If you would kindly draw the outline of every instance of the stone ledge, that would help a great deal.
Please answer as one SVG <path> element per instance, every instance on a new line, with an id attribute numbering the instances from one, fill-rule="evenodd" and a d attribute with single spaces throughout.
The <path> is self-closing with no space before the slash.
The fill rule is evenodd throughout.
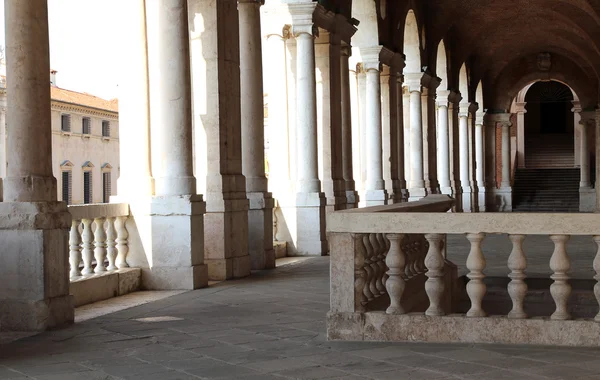
<path id="1" fill-rule="evenodd" d="M 68 230 L 71 226 L 71 216 L 67 209 L 66 203 L 60 202 L 0 202 L 0 230 L 42 230 L 61 229 Z"/>
<path id="2" fill-rule="evenodd" d="M 70 293 L 73 297 L 75 307 L 77 307 L 104 300 L 134 292 L 139 290 L 141 285 L 141 276 L 142 272 L 140 268 L 127 268 L 93 275 L 89 277 L 82 277 L 70 282 Z"/>
<path id="3" fill-rule="evenodd" d="M 331 312 L 327 313 L 327 340 L 360 341 L 419 342 L 444 343 L 480 343 L 579 346 L 599 347 L 600 323 L 590 319 L 559 321 L 546 318 L 518 319 L 509 319 L 504 316 L 495 316 L 484 318 L 468 318 L 464 315 L 458 314 L 441 317 L 430 317 L 419 313 L 400 315 L 389 315 L 382 312 L 352 313 Z"/>

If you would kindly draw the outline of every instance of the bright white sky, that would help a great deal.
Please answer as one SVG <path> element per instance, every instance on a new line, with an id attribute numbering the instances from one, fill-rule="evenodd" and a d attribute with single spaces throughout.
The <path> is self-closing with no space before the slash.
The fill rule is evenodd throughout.
<path id="1" fill-rule="evenodd" d="M 119 2 L 129 0 L 48 0 L 49 8 L 49 20 L 51 68 L 58 71 L 57 78 L 57 85 L 62 88 L 81 92 L 85 92 L 108 99 L 117 98 L 118 70 L 118 31 L 116 27 L 116 12 Z M 0 0 L 0 44 L 4 45 L 5 34 L 4 21 L 4 1 Z"/>

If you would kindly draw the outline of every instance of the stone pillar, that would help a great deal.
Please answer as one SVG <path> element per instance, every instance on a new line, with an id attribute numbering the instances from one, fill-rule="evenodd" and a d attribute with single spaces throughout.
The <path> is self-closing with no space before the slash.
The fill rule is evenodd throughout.
<path id="1" fill-rule="evenodd" d="M 312 16 L 316 4 L 303 4 L 290 8 L 293 20 L 292 31 L 296 39 L 297 52 L 296 71 L 296 93 L 297 105 L 296 124 L 297 164 L 296 198 L 297 236 L 296 248 L 297 254 L 306 255 L 324 255 L 327 251 L 327 243 L 325 235 L 325 196 L 321 191 L 321 183 L 318 177 L 316 85 L 314 36 L 315 28 L 312 21 Z"/>
<path id="2" fill-rule="evenodd" d="M 249 201 L 248 222 L 248 251 L 250 256 L 252 269 L 269 269 L 275 267 L 275 255 L 273 247 L 273 210 L 274 202 L 272 196 L 268 191 L 267 179 L 265 175 L 265 148 L 262 50 L 262 42 L 260 17 L 260 8 L 263 0 L 239 0 L 238 6 L 240 25 L 240 68 L 242 151 L 242 168 L 243 174 L 246 178 L 246 190 Z"/>
<path id="3" fill-rule="evenodd" d="M 403 140 L 402 133 L 403 123 L 400 122 L 399 117 L 402 117 L 402 112 L 399 108 L 401 97 L 401 93 L 398 89 L 402 86 L 397 77 L 402 76 L 402 70 L 404 66 L 404 57 L 399 54 L 394 54 L 390 66 L 389 97 L 389 101 L 386 105 L 389 109 L 389 130 L 390 128 L 389 141 L 390 153 L 389 158 L 391 190 L 389 196 L 392 203 L 398 203 L 403 201 L 403 197 L 407 194 L 403 194 L 403 187 L 405 190 L 404 173 L 404 168 L 400 169 L 401 164 L 403 167 L 403 160 L 401 154 L 403 155 L 403 149 L 400 145 Z M 384 133 L 384 140 L 388 138 Z"/>
<path id="4" fill-rule="evenodd" d="M 441 82 L 439 78 L 424 74 L 423 79 L 424 86 L 423 91 L 423 107 L 424 159 L 424 171 L 427 190 L 428 194 L 433 194 L 440 193 L 440 187 L 437 176 L 437 139 L 436 132 L 437 128 L 436 121 L 436 92 Z"/>
<path id="5" fill-rule="evenodd" d="M 404 98 L 403 94 L 404 90 L 403 84 L 404 80 L 401 69 L 399 67 L 398 70 L 396 89 L 397 94 L 396 98 L 397 118 L 396 116 L 397 126 L 397 143 L 398 151 L 397 155 L 398 159 L 398 182 L 399 192 L 397 192 L 401 198 L 395 197 L 395 202 L 407 202 L 409 197 L 407 186 L 405 164 L 406 156 L 405 149 L 406 145 L 405 140 L 409 140 L 405 136 L 405 112 L 408 113 L 404 108 Z"/>
<path id="6" fill-rule="evenodd" d="M 462 98 L 458 92 L 450 92 L 448 97 L 449 105 L 448 111 L 449 115 L 449 147 L 450 179 L 452 191 L 452 195 L 456 202 L 453 210 L 456 212 L 462 212 L 462 190 L 460 178 L 460 165 L 459 160 L 460 156 L 459 143 L 459 105 Z"/>
<path id="7" fill-rule="evenodd" d="M 69 294 L 68 234 L 71 218 L 65 203 L 57 201 L 57 186 L 52 171 L 51 106 L 50 101 L 48 15 L 47 0 L 7 0 L 5 4 L 7 74 L 7 124 L 10 128 L 7 146 L 8 165 L 4 185 L 4 202 L 0 202 L 0 239 L 3 247 L 0 253 L 0 324 L 3 331 L 38 331 L 73 323 L 74 311 L 72 298 Z"/>
<path id="8" fill-rule="evenodd" d="M 515 110 L 517 114 L 517 160 L 518 168 L 526 168 L 525 155 L 525 115 L 527 112 L 525 108 L 526 104 L 525 102 L 519 102 L 515 104 Z"/>
<path id="9" fill-rule="evenodd" d="M 0 109 L 0 203 L 3 198 L 3 180 L 6 176 L 7 162 L 7 144 L 6 121 L 6 107 L 2 106 Z M 3 100 L 5 101 L 7 95 L 3 95 Z"/>
<path id="10" fill-rule="evenodd" d="M 367 128 L 366 132 L 367 152 L 366 206 L 370 206 L 387 204 L 387 194 L 383 177 L 382 148 L 382 137 L 380 73 L 379 62 L 364 63 L 367 77 L 366 100 Z"/>
<path id="11" fill-rule="evenodd" d="M 411 188 L 410 187 L 411 175 L 412 171 L 410 163 L 411 155 L 410 142 L 411 144 L 411 129 L 410 106 L 410 92 L 408 84 L 406 82 L 406 77 L 403 76 L 402 91 L 403 128 L 404 144 L 404 170 L 407 183 L 407 189 Z M 408 201 L 408 197 L 406 200 Z"/>
<path id="12" fill-rule="evenodd" d="M 395 117 L 395 108 L 392 113 L 391 100 L 391 83 L 392 81 L 390 68 L 387 64 L 383 64 L 380 78 L 381 82 L 381 100 L 382 140 L 383 155 L 382 157 L 383 171 L 383 179 L 385 183 L 385 188 L 389 199 L 393 198 L 394 190 L 394 179 L 396 176 L 392 167 L 393 156 L 395 155 L 393 152 L 395 145 L 395 131 L 392 127 L 392 117 Z M 393 203 L 391 200 L 389 203 Z"/>
<path id="13" fill-rule="evenodd" d="M 460 181 L 462 189 L 462 204 L 464 212 L 474 212 L 473 203 L 473 191 L 471 187 L 469 164 L 469 150 L 468 129 L 469 103 L 461 103 L 459 110 L 459 145 Z"/>
<path id="14" fill-rule="evenodd" d="M 317 7 L 318 20 L 327 25 L 328 29 L 320 29 L 315 48 L 316 52 L 317 84 L 316 90 L 317 96 L 317 121 L 321 147 L 319 154 L 320 174 L 322 178 L 322 188 L 327 200 L 326 211 L 330 212 L 347 208 L 345 184 L 343 177 L 341 90 L 341 39 L 335 31 L 335 19 L 331 12 L 324 12 L 324 8 Z"/>
<path id="15" fill-rule="evenodd" d="M 196 176 L 206 176 L 206 189 L 205 242 L 204 251 L 211 281 L 245 277 L 250 274 L 251 264 L 248 248 L 248 216 L 249 202 L 246 196 L 246 182 L 242 172 L 242 150 L 240 81 L 232 79 L 240 77 L 239 13 L 237 0 L 189 0 L 189 25 L 191 36 L 193 102 L 195 138 Z"/>
<path id="16" fill-rule="evenodd" d="M 580 155 L 580 187 L 579 191 L 580 195 L 580 212 L 592 212 L 596 209 L 595 205 L 597 201 L 596 199 L 598 188 L 598 180 L 596 180 L 596 189 L 593 189 L 591 185 L 590 161 L 589 130 L 591 128 L 595 128 L 597 121 L 595 111 L 588 111 L 584 112 L 580 112 L 580 147 L 579 151 Z M 598 156 L 598 148 L 596 145 L 596 153 Z M 597 167 L 595 171 L 599 171 Z"/>
<path id="17" fill-rule="evenodd" d="M 485 194 L 486 190 L 485 181 L 485 157 L 484 134 L 485 130 L 483 124 L 483 112 L 477 111 L 475 119 L 475 156 L 476 178 L 476 182 L 478 190 L 478 196 L 479 212 L 486 212 L 486 199 Z"/>
<path id="18" fill-rule="evenodd" d="M 448 101 L 449 91 L 439 91 L 437 101 L 438 110 L 437 125 L 437 134 L 438 138 L 437 151 L 438 180 L 440 185 L 441 194 L 452 195 L 452 191 L 450 179 L 450 161 L 449 138 L 449 124 Z"/>
<path id="19" fill-rule="evenodd" d="M 201 195 L 197 195 L 196 182 L 193 171 L 192 120 L 192 104 L 190 70 L 190 51 L 188 25 L 188 8 L 186 0 L 160 0 L 153 4 L 156 24 L 150 26 L 148 41 L 150 82 L 152 161 L 152 172 L 155 177 L 155 193 L 150 206 L 151 240 L 151 252 L 148 260 L 149 268 L 144 273 L 144 287 L 148 289 L 196 289 L 208 285 L 208 269 L 204 262 L 204 243 L 201 232 L 204 228 L 204 217 L 205 205 Z M 173 231 L 177 231 L 177 238 L 173 240 Z"/>
<path id="20" fill-rule="evenodd" d="M 410 164 L 411 172 L 409 186 L 410 200 L 413 201 L 421 199 L 427 195 L 425 187 L 423 153 L 423 135 L 421 87 L 422 73 L 415 74 L 405 74 L 405 78 L 410 94 L 409 102 L 410 108 Z"/>
<path id="21" fill-rule="evenodd" d="M 486 206 L 486 212 L 494 212 L 499 210 L 500 205 L 496 198 L 496 196 L 498 191 L 496 179 L 496 119 L 494 114 L 487 113 L 484 117 L 485 161 L 486 200 L 485 204 Z"/>
<path id="22" fill-rule="evenodd" d="M 343 176 L 345 184 L 346 200 L 346 208 L 350 209 L 358 207 L 359 198 L 356 190 L 353 172 L 353 163 L 352 114 L 350 84 L 349 58 L 351 54 L 351 47 L 346 43 L 342 42 L 340 66 L 341 64 L 341 94 L 342 138 Z"/>
<path id="23" fill-rule="evenodd" d="M 510 118 L 510 114 L 499 114 L 498 125 L 502 132 L 502 168 L 501 185 L 498 192 L 500 203 L 500 211 L 508 212 L 512 211 L 512 197 L 511 174 L 511 163 L 510 130 L 511 125 Z"/>

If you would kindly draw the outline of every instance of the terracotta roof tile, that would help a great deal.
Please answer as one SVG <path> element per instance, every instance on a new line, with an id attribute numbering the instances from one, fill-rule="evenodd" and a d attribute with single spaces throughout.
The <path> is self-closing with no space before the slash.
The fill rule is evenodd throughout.
<path id="1" fill-rule="evenodd" d="M 68 90 L 57 87 L 51 87 L 51 99 L 54 101 L 59 101 L 104 110 L 117 113 L 118 111 L 118 99 L 107 100 L 88 94 Z"/>

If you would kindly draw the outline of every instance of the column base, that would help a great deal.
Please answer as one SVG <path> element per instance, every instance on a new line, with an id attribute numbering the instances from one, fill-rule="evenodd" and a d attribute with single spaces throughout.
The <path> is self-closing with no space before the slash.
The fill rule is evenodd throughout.
<path id="1" fill-rule="evenodd" d="M 453 212 L 463 212 L 463 199 L 462 201 L 463 196 L 462 195 L 463 191 L 462 187 L 458 184 L 457 185 L 456 183 L 451 186 L 452 190 L 452 197 L 456 200 L 455 205 L 453 208 Z"/>
<path id="2" fill-rule="evenodd" d="M 358 192 L 357 192 L 353 190 L 347 190 L 346 193 L 346 199 L 347 203 L 346 205 L 346 209 L 353 209 L 358 207 L 358 204 L 360 200 Z"/>
<path id="3" fill-rule="evenodd" d="M 487 212 L 486 195 L 487 190 L 484 186 L 479 186 L 477 195 L 478 199 L 479 212 Z"/>
<path id="4" fill-rule="evenodd" d="M 256 270 L 270 269 L 275 268 L 275 252 L 273 246 L 273 214 L 274 202 L 271 193 L 256 192 L 247 194 L 249 202 L 248 221 L 248 250 L 251 262 L 251 269 Z"/>
<path id="5" fill-rule="evenodd" d="M 462 211 L 467 213 L 476 212 L 475 201 L 475 194 L 472 187 L 470 186 L 463 186 L 462 189 Z"/>
<path id="6" fill-rule="evenodd" d="M 214 201 L 207 201 L 207 212 L 204 219 L 205 227 L 204 245 L 205 261 L 209 268 L 209 280 L 220 281 L 235 278 L 242 278 L 251 274 L 251 261 L 248 249 L 248 217 L 249 201 L 245 197 L 241 199 L 232 199 L 225 194 L 217 193 L 213 195 Z"/>
<path id="7" fill-rule="evenodd" d="M 512 187 L 502 187 L 495 191 L 495 197 L 497 201 L 497 210 L 500 212 L 512 212 Z"/>
<path id="8" fill-rule="evenodd" d="M 322 193 L 297 193 L 295 206 L 296 210 L 296 238 L 294 255 L 301 256 L 322 256 L 328 254 L 328 246 L 326 236 L 325 195 Z"/>
<path id="9" fill-rule="evenodd" d="M 204 246 L 203 242 L 205 203 L 201 195 L 185 195 L 183 196 L 161 196 L 152 198 L 150 206 L 150 221 L 152 234 L 151 245 L 151 256 L 147 258 L 150 268 L 143 268 L 142 285 L 143 289 L 162 290 L 192 290 L 208 286 L 207 269 L 205 265 L 203 256 Z"/>
<path id="10" fill-rule="evenodd" d="M 418 201 L 427 196 L 428 194 L 426 188 L 410 188 L 409 191 L 410 196 L 409 197 L 409 202 Z"/>
<path id="11" fill-rule="evenodd" d="M 389 204 L 388 203 L 388 192 L 385 190 L 367 190 L 365 196 L 366 207 L 385 205 Z"/>
<path id="12" fill-rule="evenodd" d="M 451 196 L 453 195 L 453 188 L 450 186 L 442 186 L 444 187 L 440 187 L 440 190 L 441 194 Z"/>
<path id="13" fill-rule="evenodd" d="M 0 329 L 8 331 L 40 331 L 72 324 L 74 320 L 74 300 L 69 294 L 68 236 L 71 222 L 71 216 L 64 202 L 40 202 L 32 203 L 20 202 L 0 203 L 0 215 L 11 216 L 0 219 L 0 239 L 2 246 L 0 273 Z"/>
<path id="14" fill-rule="evenodd" d="M 579 192 L 580 194 L 580 201 L 579 212 L 595 212 L 596 206 L 596 189 L 589 187 L 585 188 L 580 188 Z"/>

